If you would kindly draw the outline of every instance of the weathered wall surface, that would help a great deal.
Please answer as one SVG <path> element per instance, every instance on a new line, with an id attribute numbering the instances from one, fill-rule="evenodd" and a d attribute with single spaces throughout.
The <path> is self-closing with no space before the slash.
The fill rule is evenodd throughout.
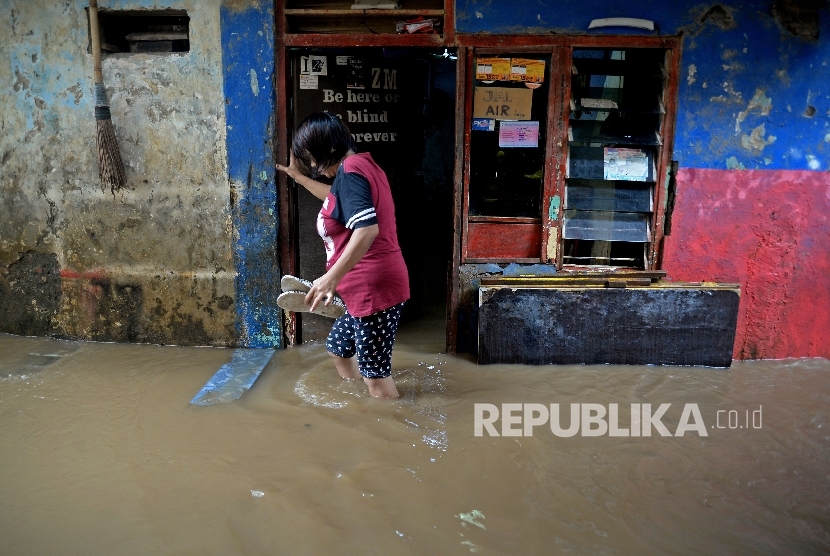
<path id="1" fill-rule="evenodd" d="M 827 219 L 830 190 L 830 11 L 825 0 L 746 2 L 729 1 L 720 3 L 598 0 L 568 3 L 551 0 L 517 3 L 506 0 L 458 0 L 456 31 L 482 33 L 585 33 L 592 18 L 631 17 L 653 20 L 664 34 L 683 33 L 682 70 L 674 154 L 681 167 L 672 234 L 666 238 L 664 268 L 674 280 L 741 282 L 743 295 L 734 355 L 739 358 L 770 358 L 800 356 L 830 356 L 830 283 L 827 254 L 830 224 Z M 590 33 L 631 33 L 636 31 L 614 28 Z"/>
<path id="2" fill-rule="evenodd" d="M 28 334 L 49 334 L 88 339 L 230 346 L 237 342 L 235 303 L 232 210 L 228 180 L 219 0 L 145 1 L 103 1 L 101 9 L 186 9 L 190 17 L 190 52 L 178 54 L 105 54 L 102 71 L 112 107 L 112 117 L 127 175 L 127 187 L 115 194 L 101 190 L 98 175 L 92 89 L 92 68 L 85 1 L 35 2 L 8 0 L 0 24 L 0 104 L 0 165 L 3 203 L 0 207 L 0 330 Z M 34 307 L 28 311 L 20 301 L 25 298 Z"/>
<path id="3" fill-rule="evenodd" d="M 275 301 L 279 293 L 279 273 L 277 235 L 278 227 L 273 141 L 275 101 L 274 80 L 274 17 L 273 0 L 224 0 L 221 10 L 221 39 L 224 69 L 224 89 L 227 125 L 228 178 L 231 188 L 231 207 L 234 224 L 233 254 L 236 273 L 236 304 L 238 344 L 250 347 L 279 347 L 281 340 L 280 311 Z"/>
<path id="4" fill-rule="evenodd" d="M 827 173 L 799 171 L 730 171 L 685 169 L 680 171 L 677 203 L 683 207 L 674 218 L 672 235 L 666 239 L 664 267 L 674 280 L 736 282 L 742 284 L 742 310 L 739 317 L 734 356 L 739 359 L 782 358 L 793 356 L 811 356 L 830 357 L 830 278 L 830 251 L 828 247 L 830 223 L 830 179 Z"/>

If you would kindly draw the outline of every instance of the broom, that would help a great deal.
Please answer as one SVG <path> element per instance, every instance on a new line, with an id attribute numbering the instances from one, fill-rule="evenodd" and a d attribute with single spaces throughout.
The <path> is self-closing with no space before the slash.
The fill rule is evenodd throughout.
<path id="1" fill-rule="evenodd" d="M 124 187 L 126 182 L 124 166 L 119 151 L 113 126 L 105 87 L 103 81 L 101 62 L 101 48 L 98 18 L 98 0 L 89 0 L 89 14 L 94 75 L 95 116 L 97 128 L 97 138 L 99 169 L 99 174 L 102 184 L 102 189 L 109 187 L 112 193 Z"/>

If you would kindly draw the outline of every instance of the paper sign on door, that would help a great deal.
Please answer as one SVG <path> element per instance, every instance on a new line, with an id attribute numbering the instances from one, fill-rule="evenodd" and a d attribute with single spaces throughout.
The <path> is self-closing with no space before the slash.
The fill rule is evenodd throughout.
<path id="1" fill-rule="evenodd" d="M 527 89 L 492 87 L 476 87 L 474 91 L 474 99 L 473 118 L 487 118 L 499 120 L 530 120 L 533 90 Z"/>
<path id="2" fill-rule="evenodd" d="M 539 137 L 539 121 L 501 121 L 499 125 L 499 147 L 527 147 L 529 148 L 538 147 Z"/>

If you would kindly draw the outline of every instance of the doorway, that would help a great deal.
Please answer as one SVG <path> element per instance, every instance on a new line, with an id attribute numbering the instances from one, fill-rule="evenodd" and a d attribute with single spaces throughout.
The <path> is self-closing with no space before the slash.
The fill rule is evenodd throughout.
<path id="1" fill-rule="evenodd" d="M 419 48 L 304 48 L 289 50 L 289 77 L 292 88 L 289 137 L 297 125 L 312 112 L 324 110 L 337 114 L 350 128 L 359 152 L 368 152 L 387 174 L 395 203 L 398 238 L 409 272 L 411 297 L 402 314 L 401 326 L 426 319 L 445 325 L 449 264 L 452 258 L 453 226 L 453 176 L 455 157 L 455 122 L 456 60 L 450 51 Z M 295 189 L 293 256 L 301 277 L 311 280 L 325 273 L 325 253 L 316 228 L 316 219 L 321 202 L 301 187 Z M 325 339 L 331 327 L 331 320 L 306 313 L 296 317 L 297 342 Z"/>

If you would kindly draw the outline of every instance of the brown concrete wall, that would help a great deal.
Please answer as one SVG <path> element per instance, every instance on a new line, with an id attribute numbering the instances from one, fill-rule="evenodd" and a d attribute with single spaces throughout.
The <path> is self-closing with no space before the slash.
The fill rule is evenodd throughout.
<path id="1" fill-rule="evenodd" d="M 235 340 L 233 232 L 226 152 L 219 0 L 187 0 L 146 2 L 106 1 L 100 7 L 118 9 L 186 9 L 190 18 L 190 52 L 178 54 L 105 54 L 103 69 L 120 151 L 126 167 L 127 187 L 114 195 L 99 183 L 92 90 L 92 58 L 88 51 L 87 1 L 40 2 L 9 0 L 0 22 L 0 131 L 0 182 L 3 194 L 0 209 L 0 331 L 102 340 L 170 343 L 190 345 L 233 345 Z"/>

